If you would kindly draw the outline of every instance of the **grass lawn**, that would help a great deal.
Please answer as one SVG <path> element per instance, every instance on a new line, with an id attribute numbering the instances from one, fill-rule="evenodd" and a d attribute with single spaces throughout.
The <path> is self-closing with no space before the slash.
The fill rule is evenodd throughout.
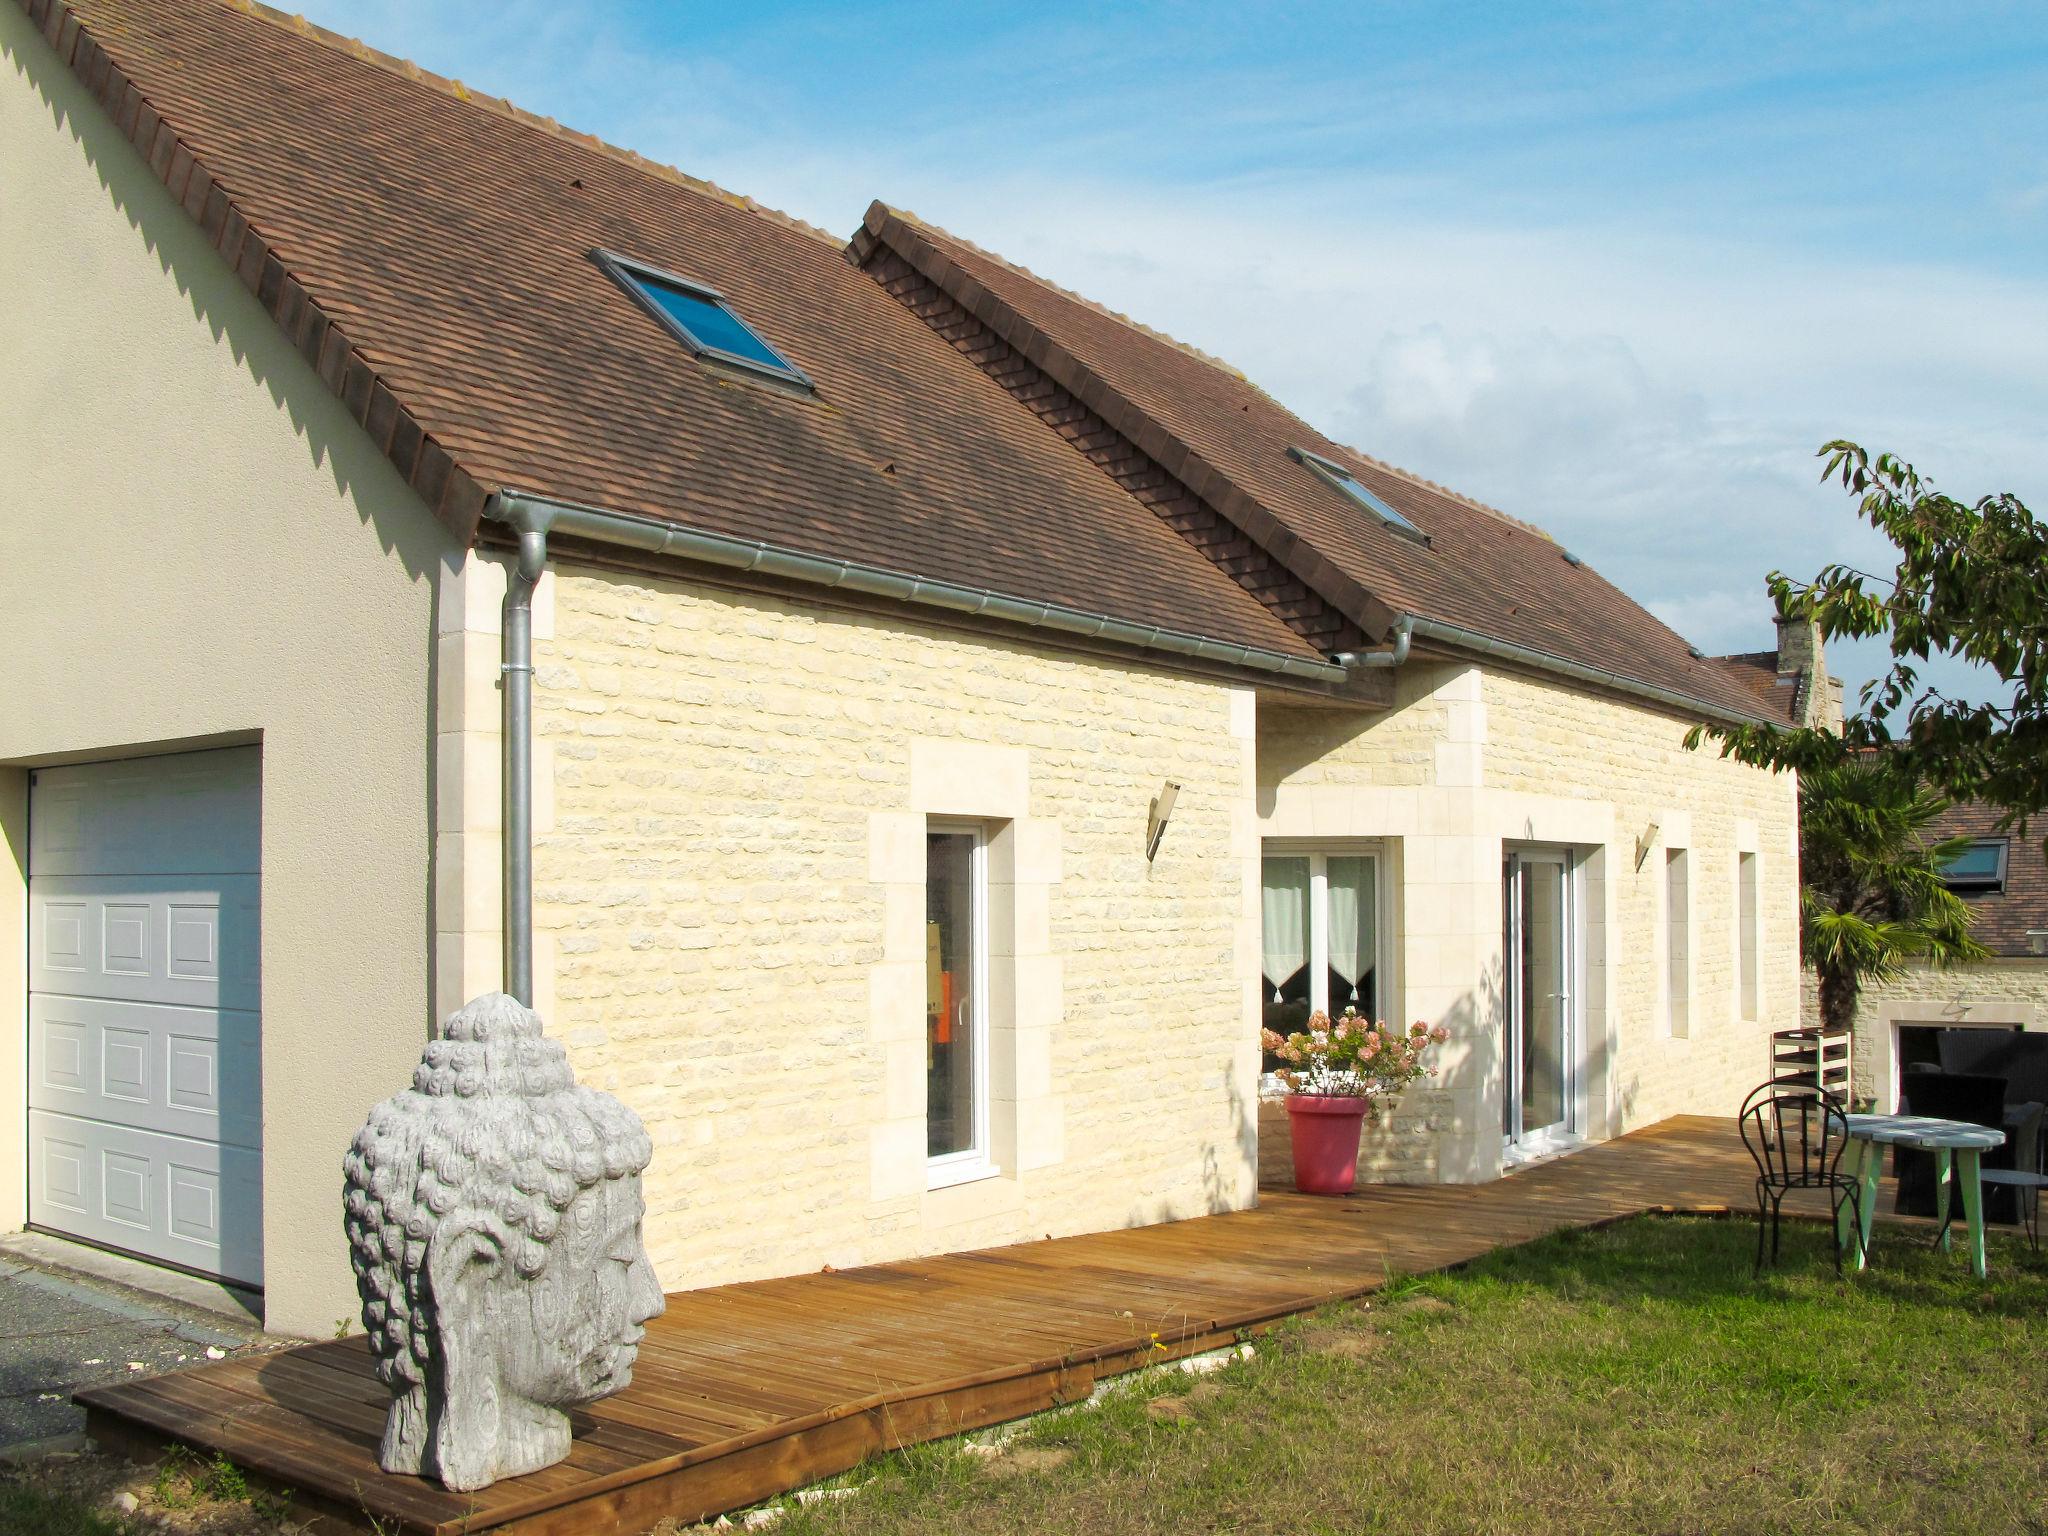
<path id="1" fill-rule="evenodd" d="M 788 1536 L 918 1533 L 1457 1532 L 2048 1532 L 2048 1264 L 1996 1238 L 1988 1283 L 1903 1231 L 1881 1232 L 1873 1270 L 1837 1283 L 1818 1227 L 1788 1225 L 1783 1268 L 1751 1280 L 1752 1226 L 1741 1222 L 1644 1218 L 1596 1232 L 1563 1234 L 1351 1308 L 1297 1321 L 1259 1341 L 1258 1357 L 1199 1380 L 1174 1371 L 1138 1378 L 1096 1407 L 1044 1418 L 992 1457 L 950 1443 L 915 1448 L 861 1470 L 855 1497 L 793 1510 L 775 1528 Z"/>

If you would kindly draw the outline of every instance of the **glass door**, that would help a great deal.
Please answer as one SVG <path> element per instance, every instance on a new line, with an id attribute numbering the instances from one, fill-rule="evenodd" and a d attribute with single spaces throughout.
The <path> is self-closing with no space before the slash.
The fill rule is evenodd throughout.
<path id="1" fill-rule="evenodd" d="M 1503 868 L 1507 1084 L 1504 1099 L 1504 1131 L 1510 1147 L 1537 1147 L 1573 1132 L 1575 1034 L 1574 945 L 1570 854 L 1563 850 L 1519 850 L 1508 853 Z"/>

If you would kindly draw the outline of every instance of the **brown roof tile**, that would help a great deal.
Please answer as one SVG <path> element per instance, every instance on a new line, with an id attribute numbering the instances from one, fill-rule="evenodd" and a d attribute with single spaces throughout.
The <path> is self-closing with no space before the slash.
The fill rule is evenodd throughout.
<path id="1" fill-rule="evenodd" d="M 1772 724 L 1794 726 L 1799 725 L 1800 678 L 1798 673 L 1785 674 L 1778 671 L 1778 657 L 1775 651 L 1718 656 L 1709 659 L 1721 666 L 1732 679 L 1751 694 L 1757 713 Z"/>
<path id="2" fill-rule="evenodd" d="M 134 139 L 179 196 L 203 175 L 202 218 L 218 190 L 217 246 L 424 497 L 467 534 L 488 491 L 501 487 L 627 512 L 1302 657 L 1317 655 L 1310 643 L 1016 403 L 996 382 L 842 258 L 840 244 L 794 221 L 308 27 L 230 5 L 132 0 L 22 1 L 121 119 L 134 99 Z M 819 383 L 813 400 L 697 363 L 591 260 L 604 247 L 704 280 Z"/>
<path id="3" fill-rule="evenodd" d="M 1950 806 L 1929 830 L 1935 839 L 1962 837 L 2005 840 L 2007 847 L 2006 879 L 2003 891 L 1963 897 L 1974 912 L 1973 936 L 2000 956 L 2033 955 L 2029 931 L 2048 931 L 2048 863 L 2038 825 L 2030 836 L 1998 828 L 2001 813 L 1997 808 L 1969 801 Z"/>
<path id="4" fill-rule="evenodd" d="M 1630 678 L 1744 717 L 1758 715 L 1758 693 L 1715 661 L 1695 655 L 1686 641 L 1531 525 L 1367 456 L 1317 432 L 1230 367 L 904 214 L 877 203 L 865 220 L 869 235 L 889 245 L 1097 413 L 1122 427 L 1146 453 L 1287 564 L 1341 611 L 1376 634 L 1404 612 Z M 1426 547 L 1358 512 L 1344 496 L 1288 457 L 1294 446 L 1337 461 L 1431 537 Z"/>

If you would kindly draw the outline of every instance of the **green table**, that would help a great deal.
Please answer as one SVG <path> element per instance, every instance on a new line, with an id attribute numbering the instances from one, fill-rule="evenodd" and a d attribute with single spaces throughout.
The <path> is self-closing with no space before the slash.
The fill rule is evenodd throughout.
<path id="1" fill-rule="evenodd" d="M 1843 1155 L 1843 1170 L 1859 1180 L 1860 1231 L 1851 1234 L 1846 1205 L 1838 1218 L 1838 1241 L 1846 1244 L 1855 1237 L 1854 1264 L 1859 1271 L 1865 1265 L 1885 1146 L 1900 1146 L 1932 1152 L 1936 1158 L 1939 1243 L 1944 1252 L 1950 1250 L 1949 1211 L 1951 1169 L 1959 1178 L 1970 1241 L 1972 1270 L 1979 1279 L 1987 1274 L 1981 1186 L 1981 1154 L 2006 1144 L 2006 1131 L 1964 1122 L 1909 1115 L 1848 1114 L 1848 1139 Z"/>

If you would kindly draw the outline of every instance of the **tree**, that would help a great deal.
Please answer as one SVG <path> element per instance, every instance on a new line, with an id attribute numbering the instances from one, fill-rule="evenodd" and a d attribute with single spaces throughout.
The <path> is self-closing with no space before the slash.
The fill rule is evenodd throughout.
<path id="1" fill-rule="evenodd" d="M 1945 798 L 1919 781 L 1897 756 L 1866 750 L 1804 772 L 1800 780 L 1802 954 L 1818 977 L 1820 1023 L 1827 1028 L 1848 1029 L 1864 986 L 1897 978 L 1911 959 L 1942 965 L 1987 958 L 1990 952 L 1969 935 L 1973 912 L 1942 880 L 1943 866 L 1969 843 L 1967 838 L 1929 841 L 1929 827 L 1947 806 Z"/>
<path id="2" fill-rule="evenodd" d="M 1756 765 L 1812 771 L 1844 762 L 1859 749 L 1882 748 L 1906 773 L 1957 800 L 1974 800 L 2003 808 L 2004 823 L 2025 831 L 2030 818 L 2048 809 L 2048 530 L 2013 493 L 1992 494 L 1968 505 L 1937 492 L 1911 465 L 1887 453 L 1872 457 L 1852 441 L 1825 444 L 1823 480 L 1836 477 L 1859 499 L 1858 514 L 1892 542 L 1900 554 L 1890 583 L 1842 564 L 1830 564 L 1810 583 L 1774 571 L 1767 584 L 1782 613 L 1817 619 L 1824 638 L 1887 636 L 1892 659 L 1889 672 L 1867 684 L 1841 736 L 1766 726 L 1705 726 L 1721 743 L 1722 753 Z M 1969 703 L 1920 685 L 1919 666 L 1936 654 L 1986 665 L 2011 691 L 2004 703 Z"/>

